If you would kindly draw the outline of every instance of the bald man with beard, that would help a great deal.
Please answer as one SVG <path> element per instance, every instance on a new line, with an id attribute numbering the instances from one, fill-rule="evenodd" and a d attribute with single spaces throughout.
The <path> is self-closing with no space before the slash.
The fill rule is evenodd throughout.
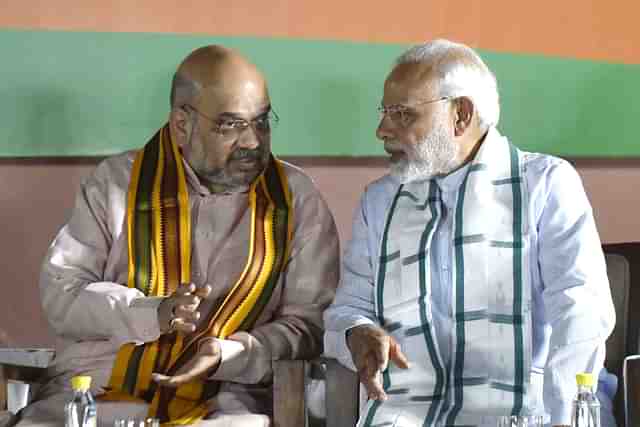
<path id="1" fill-rule="evenodd" d="M 70 379 L 77 374 L 92 376 L 91 390 L 98 400 L 98 425 L 112 426 L 115 418 L 152 416 L 173 424 L 207 426 L 270 426 L 272 360 L 310 358 L 322 353 L 322 311 L 332 300 L 338 277 L 338 239 L 334 221 L 323 199 L 308 175 L 271 155 L 271 127 L 277 118 L 271 104 L 265 79 L 255 66 L 232 50 L 217 46 L 208 46 L 193 51 L 180 65 L 173 79 L 169 120 L 142 149 L 106 159 L 82 185 L 70 221 L 62 228 L 46 255 L 40 281 L 43 309 L 60 342 L 54 363 L 35 401 L 20 413 L 18 426 L 60 426 L 65 402 L 71 398 Z"/>

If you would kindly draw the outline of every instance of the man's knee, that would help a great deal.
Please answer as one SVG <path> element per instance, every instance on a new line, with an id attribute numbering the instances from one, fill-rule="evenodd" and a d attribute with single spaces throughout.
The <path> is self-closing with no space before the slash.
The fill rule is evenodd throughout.
<path id="1" fill-rule="evenodd" d="M 229 413 L 217 412 L 206 419 L 201 421 L 197 425 L 197 427 L 270 427 L 271 425 L 269 417 L 263 414 L 237 413 Z"/>
<path id="2" fill-rule="evenodd" d="M 12 427 L 60 427 L 60 421 L 49 419 L 40 418 L 34 417 L 15 417 L 14 415 L 13 419 L 6 424 L 7 427 L 11 426 Z"/>

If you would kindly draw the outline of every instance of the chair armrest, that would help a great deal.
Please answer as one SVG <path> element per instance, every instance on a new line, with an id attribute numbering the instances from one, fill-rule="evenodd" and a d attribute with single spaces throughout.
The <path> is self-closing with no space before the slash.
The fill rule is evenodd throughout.
<path id="1" fill-rule="evenodd" d="M 321 360 L 326 366 L 326 398 L 327 426 L 338 427 L 353 427 L 357 422 L 359 410 L 359 381 L 356 373 L 340 364 L 336 359 L 322 358 Z"/>
<path id="2" fill-rule="evenodd" d="M 274 427 L 300 427 L 306 425 L 305 396 L 305 360 L 278 360 L 273 362 L 273 409 Z"/>
<path id="3" fill-rule="evenodd" d="M 311 361 L 295 360 L 279 360 L 273 362 L 274 379 L 273 392 L 274 427 L 298 427 L 306 425 L 305 389 L 305 379 L 311 365 L 324 365 L 326 378 L 325 398 L 326 406 L 326 425 L 333 427 L 353 427 L 357 423 L 359 403 L 359 382 L 356 373 L 344 367 L 336 360 L 322 357 Z"/>
<path id="4" fill-rule="evenodd" d="M 625 357 L 623 364 L 623 397 L 625 413 L 625 425 L 628 427 L 639 425 L 640 421 L 640 355 L 632 355 Z"/>
<path id="5" fill-rule="evenodd" d="M 0 411 L 7 409 L 7 380 L 16 380 L 33 383 L 38 381 L 41 377 L 53 358 L 55 353 L 52 349 L 5 348 L 0 348 Z"/>

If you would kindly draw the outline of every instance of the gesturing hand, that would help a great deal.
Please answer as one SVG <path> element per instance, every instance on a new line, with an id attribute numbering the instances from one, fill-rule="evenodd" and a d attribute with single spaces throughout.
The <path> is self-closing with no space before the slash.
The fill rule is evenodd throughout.
<path id="1" fill-rule="evenodd" d="M 196 288 L 195 284 L 185 284 L 179 286 L 174 293 L 163 301 L 158 308 L 158 319 L 161 332 L 166 333 L 175 330 L 185 333 L 193 333 L 196 329 L 196 323 L 200 317 L 199 307 L 201 299 L 206 298 L 211 291 L 211 287 L 207 285 L 201 288 Z"/>
<path id="2" fill-rule="evenodd" d="M 210 338 L 205 338 L 199 344 L 198 350 L 192 359 L 181 368 L 172 376 L 168 376 L 156 373 L 152 374 L 152 380 L 163 386 L 176 387 L 200 379 L 208 377 L 218 366 L 221 360 L 221 348 L 220 344 L 216 339 Z"/>
<path id="3" fill-rule="evenodd" d="M 375 400 L 386 400 L 387 396 L 383 389 L 382 385 L 379 378 L 379 374 L 387 368 L 389 360 L 393 361 L 397 366 L 403 369 L 408 369 L 408 360 L 401 350 L 399 344 L 382 329 L 376 326 L 368 325 L 360 325 L 348 331 L 347 344 L 349 348 L 361 382 L 365 386 L 369 398 Z"/>

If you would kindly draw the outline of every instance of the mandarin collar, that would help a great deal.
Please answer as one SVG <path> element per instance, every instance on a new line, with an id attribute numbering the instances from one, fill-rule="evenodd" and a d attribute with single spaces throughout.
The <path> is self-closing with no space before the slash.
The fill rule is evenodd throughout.
<path id="1" fill-rule="evenodd" d="M 463 166 L 455 171 L 447 175 L 437 177 L 434 179 L 436 183 L 440 188 L 444 192 L 454 192 L 458 190 L 467 174 L 471 163 L 470 161 Z"/>

